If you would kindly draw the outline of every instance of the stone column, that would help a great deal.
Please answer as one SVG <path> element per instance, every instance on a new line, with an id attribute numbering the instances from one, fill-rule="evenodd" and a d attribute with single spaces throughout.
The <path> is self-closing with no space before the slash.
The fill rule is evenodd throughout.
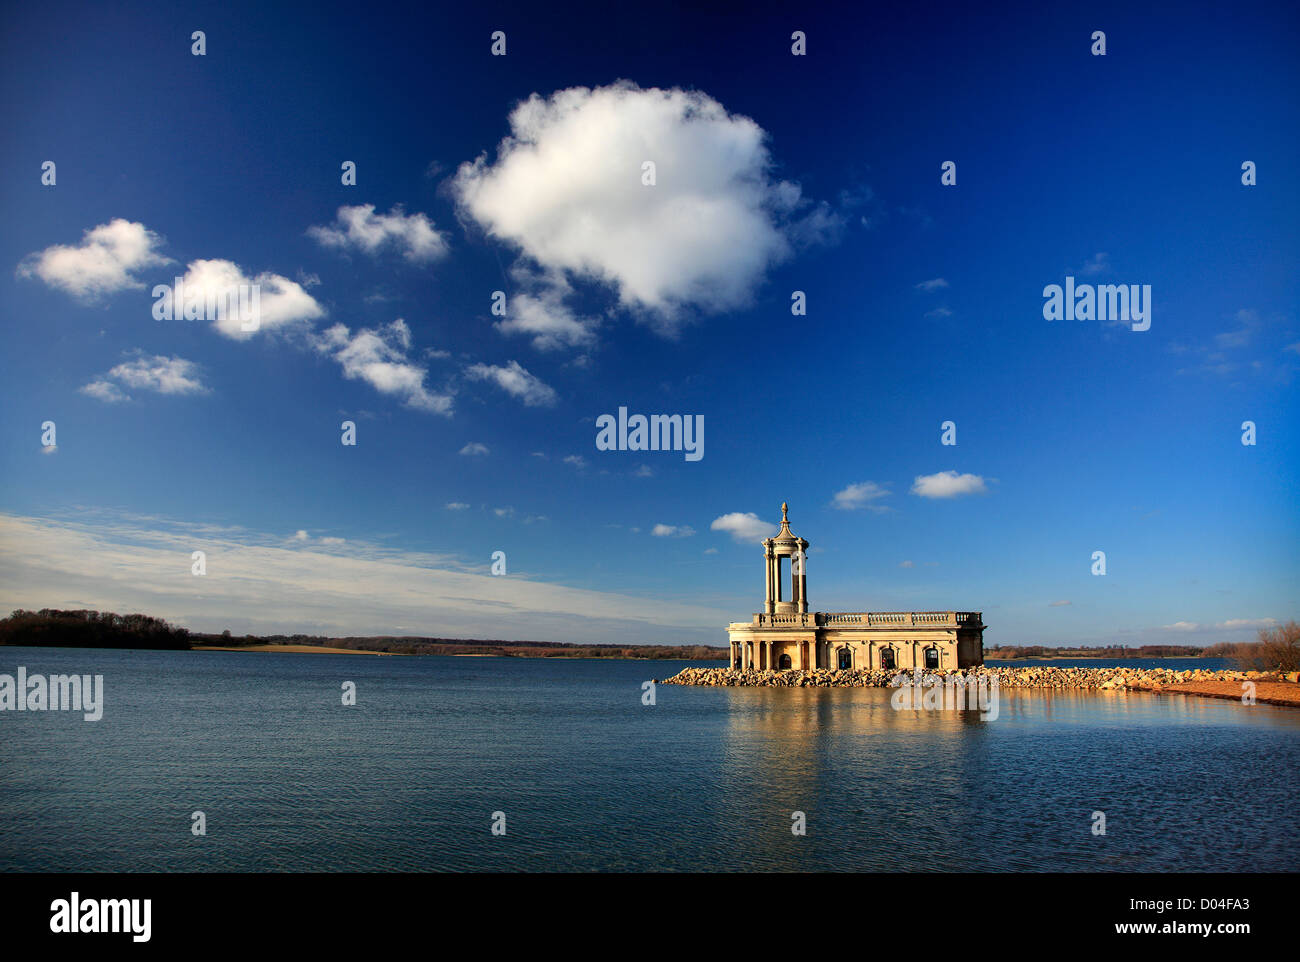
<path id="1" fill-rule="evenodd" d="M 771 613 L 773 609 L 772 604 L 772 584 L 771 561 L 771 552 L 770 548 L 765 548 L 764 558 L 765 564 L 765 592 L 764 609 L 765 613 Z"/>

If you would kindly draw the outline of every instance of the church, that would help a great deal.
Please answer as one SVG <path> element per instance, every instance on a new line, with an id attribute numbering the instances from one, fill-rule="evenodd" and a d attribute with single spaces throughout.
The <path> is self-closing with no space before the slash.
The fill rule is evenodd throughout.
<path id="1" fill-rule="evenodd" d="M 983 664 L 983 625 L 981 612 L 936 611 L 852 612 L 809 612 L 806 571 L 808 542 L 791 534 L 787 504 L 782 504 L 782 524 L 777 536 L 762 541 L 766 569 L 764 610 L 753 615 L 751 621 L 730 623 L 731 667 L 761 670 L 962 668 Z"/>

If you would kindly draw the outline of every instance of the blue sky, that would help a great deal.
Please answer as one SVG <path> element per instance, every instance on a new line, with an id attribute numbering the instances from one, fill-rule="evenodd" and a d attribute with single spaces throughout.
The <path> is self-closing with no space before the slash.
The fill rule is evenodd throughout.
<path id="1" fill-rule="evenodd" d="M 53 4 L 6 13 L 0 53 L 4 119 L 0 296 L 7 338 L 0 392 L 0 607 L 79 606 L 150 611 L 201 630 L 304 631 L 723 644 L 723 627 L 761 606 L 761 537 L 789 501 L 793 530 L 810 541 L 809 596 L 816 610 L 971 609 L 985 612 L 986 644 L 1198 643 L 1252 638 L 1257 627 L 1296 616 L 1300 577 L 1297 420 L 1298 16 L 1292 5 L 1049 8 L 1031 3 L 993 13 L 937 6 L 734 14 L 572 7 L 562 16 L 511 8 L 193 5 L 161 10 L 129 3 L 101 9 Z M 181 275 L 262 283 L 264 325 L 250 336 L 210 320 L 154 320 L 152 288 Z M 597 451 L 595 419 L 622 406 L 632 413 L 703 415 L 706 453 Z M 1151 326 L 1043 319 L 1044 286 L 1077 282 L 1152 286 Z M 57 451 L 42 446 L 42 422 L 56 422 Z M 341 421 L 357 423 L 357 445 L 340 444 Z M 191 575 L 193 550 L 207 552 L 208 574 Z M 807 56 L 791 55 L 792 31 L 807 34 Z M 806 292 L 807 315 L 791 315 L 791 292 Z M 507 575 L 490 575 L 492 552 L 506 552 Z M 506 56 L 491 56 L 492 31 L 506 32 Z M 1093 30 L 1106 32 L 1106 56 L 1091 55 Z M 956 163 L 956 186 L 940 184 L 940 164 Z M 342 162 L 357 163 L 356 186 L 341 184 Z M 957 424 L 957 445 L 940 445 L 945 420 Z M 1244 420 L 1257 423 L 1257 444 L 1241 444 Z M 1258 184 L 1242 185 L 1242 162 L 1255 162 Z M 506 317 L 490 313 L 495 290 L 506 293 Z M 656 184 L 642 184 L 642 161 L 656 161 Z M 205 31 L 206 55 L 192 55 L 193 30 Z M 56 185 L 41 185 L 44 161 L 56 162 Z M 1106 552 L 1106 576 L 1090 573 L 1096 550 Z"/>

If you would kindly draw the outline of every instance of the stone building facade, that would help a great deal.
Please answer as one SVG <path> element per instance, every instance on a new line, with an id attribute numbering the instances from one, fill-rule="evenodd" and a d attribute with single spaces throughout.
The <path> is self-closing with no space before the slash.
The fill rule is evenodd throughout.
<path id="1" fill-rule="evenodd" d="M 782 527 L 776 536 L 763 541 L 766 576 L 764 610 L 753 615 L 751 621 L 729 624 L 732 667 L 762 669 L 862 669 L 961 668 L 983 664 L 983 625 L 981 612 L 939 611 L 869 612 L 809 612 L 806 571 L 808 542 L 790 532 L 787 504 L 782 505 Z"/>

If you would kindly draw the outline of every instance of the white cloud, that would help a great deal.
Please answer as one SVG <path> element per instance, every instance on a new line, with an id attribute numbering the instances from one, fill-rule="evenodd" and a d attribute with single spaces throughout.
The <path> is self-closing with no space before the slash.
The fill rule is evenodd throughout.
<path id="1" fill-rule="evenodd" d="M 1108 252 L 1098 252 L 1091 257 L 1081 268 L 1080 273 L 1087 275 L 1093 275 L 1108 272 L 1111 268 Z"/>
<path id="2" fill-rule="evenodd" d="M 305 530 L 299 529 L 289 540 L 302 542 L 309 540 L 309 535 Z"/>
<path id="3" fill-rule="evenodd" d="M 1241 629 L 1249 629 L 1268 628 L 1276 626 L 1278 623 L 1274 618 L 1256 618 L 1254 619 L 1232 619 L 1216 624 L 1217 628 L 1230 630 Z"/>
<path id="4" fill-rule="evenodd" d="M 763 522 L 753 512 L 732 512 L 719 517 L 711 523 L 711 530 L 728 532 L 737 543 L 751 543 L 760 541 L 775 534 L 777 530 L 776 526 Z"/>
<path id="5" fill-rule="evenodd" d="M 200 259 L 191 262 L 183 279 L 183 301 L 212 303 L 218 307 L 212 325 L 218 332 L 233 339 L 248 340 L 257 333 L 287 327 L 309 321 L 324 315 L 324 309 L 298 282 L 267 271 L 250 278 L 235 262 L 219 259 Z M 250 290 L 254 284 L 258 287 L 258 325 L 256 331 L 245 331 L 238 310 L 227 310 L 228 306 L 238 302 L 240 289 Z M 178 312 L 183 305 L 173 305 Z"/>
<path id="6" fill-rule="evenodd" d="M 399 204 L 386 214 L 376 214 L 373 204 L 340 207 L 337 212 L 335 224 L 330 226 L 314 226 L 308 229 L 308 235 L 327 248 L 360 250 L 373 256 L 386 246 L 401 251 L 404 258 L 412 263 L 427 263 L 443 256 L 449 251 L 446 236 L 435 229 L 433 224 L 424 213 L 406 215 Z"/>
<path id="7" fill-rule="evenodd" d="M 963 474 L 950 470 L 926 476 L 916 476 L 910 493 L 927 498 L 950 498 L 970 494 L 987 494 L 985 479 L 975 474 Z"/>
<path id="8" fill-rule="evenodd" d="M 1048 607 L 1058 607 L 1071 606 L 1072 602 L 1069 600 L 1060 600 L 1049 603 Z"/>
<path id="9" fill-rule="evenodd" d="M 722 311 L 747 305 L 769 266 L 790 256 L 791 239 L 825 232 L 826 211 L 810 207 L 796 184 L 772 181 L 765 132 L 750 118 L 729 114 L 719 102 L 699 91 L 644 89 L 624 82 L 600 88 L 570 87 L 545 98 L 535 93 L 509 115 L 510 135 L 500 143 L 494 164 L 485 156 L 461 165 L 451 184 L 461 212 L 491 236 L 517 247 L 523 257 L 549 275 L 565 274 L 610 286 L 622 306 L 662 332 L 671 335 L 685 318 L 685 310 Z M 511 329 L 536 334 L 549 346 L 569 340 L 586 340 L 581 323 L 550 304 L 544 318 L 537 303 L 530 320 L 517 312 Z M 642 185 L 642 163 L 656 164 L 656 185 Z"/>
<path id="10" fill-rule="evenodd" d="M 79 389 L 81 393 L 107 403 L 117 403 L 130 400 L 129 396 L 122 391 L 118 386 L 107 380 L 99 379 L 86 384 Z"/>
<path id="11" fill-rule="evenodd" d="M 594 344 L 597 319 L 578 316 L 564 301 L 571 292 L 571 287 L 561 274 L 554 272 L 543 278 L 516 265 L 511 274 L 531 289 L 514 294 L 507 300 L 507 317 L 495 325 L 496 329 L 505 334 L 523 334 L 532 336 L 532 345 L 539 350 L 554 350 L 567 347 L 586 348 Z"/>
<path id="12" fill-rule="evenodd" d="M 143 288 L 145 284 L 133 275 L 136 271 L 169 263 L 169 259 L 158 253 L 162 240 L 141 223 L 116 218 L 110 222 L 85 231 L 81 243 L 75 246 L 55 245 L 28 256 L 18 267 L 18 277 L 38 277 L 49 286 L 63 291 L 84 302 L 93 302 L 106 295 L 122 290 Z"/>
<path id="13" fill-rule="evenodd" d="M 651 531 L 652 536 L 659 537 L 677 537 L 677 538 L 694 536 L 695 532 L 693 528 L 686 525 L 680 526 L 660 524 L 656 524 Z"/>
<path id="14" fill-rule="evenodd" d="M 1169 625 L 1162 626 L 1165 630 L 1180 631 L 1192 631 L 1200 629 L 1199 624 L 1184 621 L 1180 621 Z"/>
<path id="15" fill-rule="evenodd" d="M 563 463 L 571 465 L 581 470 L 585 468 L 588 462 L 583 456 L 577 455 L 570 455 L 563 458 Z"/>
<path id="16" fill-rule="evenodd" d="M 867 509 L 876 512 L 883 512 L 889 510 L 886 506 L 872 503 L 889 495 L 889 491 L 884 487 L 872 481 L 865 481 L 858 483 L 850 484 L 833 496 L 832 506 L 841 510 Z"/>
<path id="17" fill-rule="evenodd" d="M 446 509 L 456 511 L 465 510 L 469 508 L 469 504 L 461 502 L 449 502 L 445 505 Z"/>
<path id="18" fill-rule="evenodd" d="M 363 380 L 382 393 L 400 398 L 410 408 L 451 416 L 454 398 L 449 394 L 433 394 L 423 385 L 427 370 L 409 360 L 406 353 L 411 347 L 410 330 L 401 318 L 376 329 L 361 328 L 354 336 L 345 325 L 336 324 L 312 340 L 317 350 L 332 357 L 342 366 L 346 378 Z"/>
<path id="19" fill-rule="evenodd" d="M 915 284 L 916 289 L 926 292 L 932 292 L 936 290 L 947 288 L 951 285 L 943 278 L 935 278 Z"/>
<path id="20" fill-rule="evenodd" d="M 467 456 L 477 456 L 490 454 L 487 446 L 479 442 L 470 442 L 460 449 L 459 454 Z"/>
<path id="21" fill-rule="evenodd" d="M 557 398 L 556 392 L 550 387 L 522 367 L 517 361 L 511 360 L 504 366 L 481 364 L 475 364 L 468 367 L 464 373 L 470 380 L 482 380 L 494 383 L 511 395 L 519 399 L 527 406 L 544 406 L 554 404 Z"/>
<path id="22" fill-rule="evenodd" d="M 0 609 L 80 608 L 145 612 L 202 632 L 315 633 L 336 635 L 415 634 L 444 637 L 501 638 L 596 642 L 616 637 L 632 642 L 679 643 L 685 638 L 716 641 L 717 627 L 735 614 L 710 606 L 565 586 L 552 580 L 533 580 L 527 572 L 512 566 L 509 591 L 502 592 L 502 579 L 489 575 L 481 558 L 467 559 L 356 542 L 322 548 L 315 542 L 287 542 L 284 535 L 154 519 L 132 519 L 100 512 L 71 520 L 0 515 Z M 187 572 L 190 552 L 201 549 L 207 552 L 209 574 L 200 591 L 176 576 L 178 557 Z"/>
<path id="23" fill-rule="evenodd" d="M 194 362 L 180 358 L 158 355 L 148 356 L 141 354 L 130 360 L 117 365 L 99 378 L 83 386 L 80 391 L 87 395 L 109 403 L 131 400 L 129 395 L 121 388 L 171 395 L 208 394 L 208 388 L 201 382 L 198 367 Z"/>
<path id="24" fill-rule="evenodd" d="M 914 567 L 914 562 L 910 560 L 905 560 L 899 563 L 900 568 L 910 569 Z"/>
<path id="25" fill-rule="evenodd" d="M 927 318 L 940 318 L 952 316 L 952 312 L 947 306 L 939 306 L 930 311 L 926 312 L 924 316 Z"/>

